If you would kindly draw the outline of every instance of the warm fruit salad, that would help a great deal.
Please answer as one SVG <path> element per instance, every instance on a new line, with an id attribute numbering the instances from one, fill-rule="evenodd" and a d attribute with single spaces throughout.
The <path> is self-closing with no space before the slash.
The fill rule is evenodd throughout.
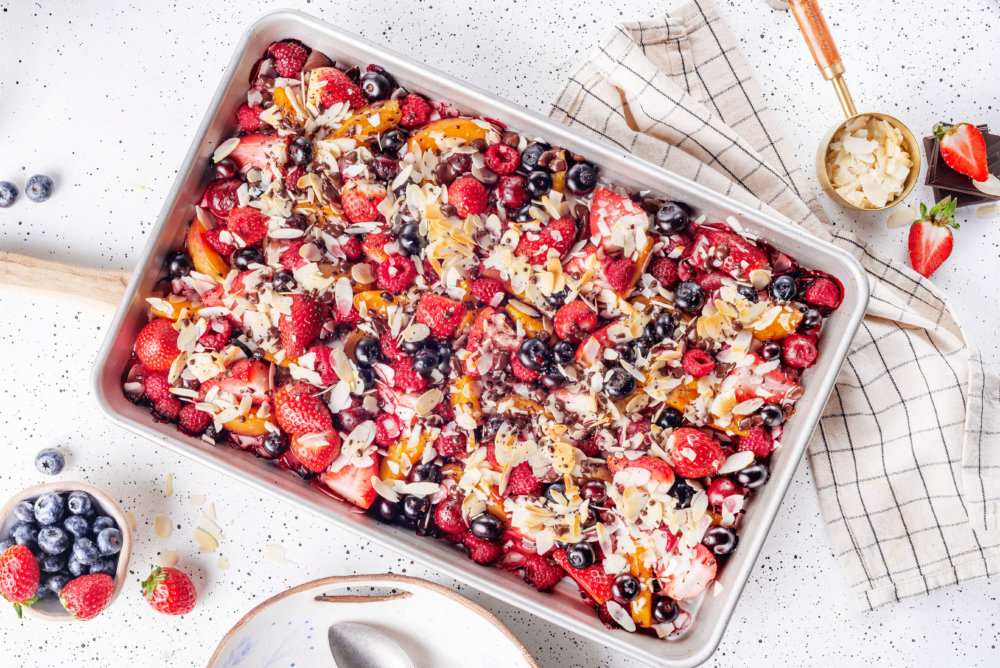
<path id="1" fill-rule="evenodd" d="M 791 258 L 723 223 L 695 216 L 684 204 L 609 184 L 585 157 L 512 131 L 497 121 L 464 115 L 451 104 L 401 88 L 381 66 L 341 67 L 317 51 L 291 40 L 272 43 L 250 74 L 250 88 L 236 115 L 239 131 L 218 147 L 203 200 L 193 210 L 184 248 L 167 256 L 159 294 L 149 298 L 150 319 L 136 339 L 134 363 L 124 372 L 124 392 L 185 433 L 252 452 L 389 522 L 460 545 L 474 561 L 513 570 L 538 589 L 547 591 L 568 575 L 607 625 L 669 636 L 691 623 L 687 605 L 714 581 L 718 563 L 737 548 L 739 522 L 747 497 L 769 477 L 769 457 L 801 391 L 800 376 L 817 358 L 818 333 L 843 296 L 837 279 L 802 268 Z"/>

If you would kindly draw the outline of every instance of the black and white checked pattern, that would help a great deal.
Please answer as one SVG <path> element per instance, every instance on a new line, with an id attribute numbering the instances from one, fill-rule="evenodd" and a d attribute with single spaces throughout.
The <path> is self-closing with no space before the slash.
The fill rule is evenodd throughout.
<path id="1" fill-rule="evenodd" d="M 737 50 L 733 39 L 707 0 L 692 0 L 659 20 L 618 25 L 567 83 L 552 105 L 551 116 L 760 210 L 785 218 L 847 250 L 863 264 L 871 283 L 871 300 L 867 315 L 809 447 L 808 458 L 835 549 L 862 607 L 869 609 L 977 577 L 1000 573 L 1000 377 L 982 362 L 934 284 L 829 224 Z"/>

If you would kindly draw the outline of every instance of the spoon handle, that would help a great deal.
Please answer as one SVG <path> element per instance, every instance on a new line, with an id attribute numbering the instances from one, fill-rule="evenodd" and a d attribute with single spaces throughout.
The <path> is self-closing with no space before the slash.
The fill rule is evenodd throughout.
<path id="1" fill-rule="evenodd" d="M 832 35 L 820 8 L 817 0 L 788 0 L 789 7 L 799 26 L 803 36 L 817 65 L 821 71 L 825 79 L 830 80 L 844 74 L 844 68 Z"/>

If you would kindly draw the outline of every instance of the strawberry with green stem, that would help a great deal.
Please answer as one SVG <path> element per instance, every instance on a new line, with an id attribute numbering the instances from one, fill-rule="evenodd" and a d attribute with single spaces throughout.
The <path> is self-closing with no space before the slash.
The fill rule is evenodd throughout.
<path id="1" fill-rule="evenodd" d="M 945 163 L 954 170 L 970 177 L 975 181 L 982 182 L 988 180 L 990 176 L 988 165 L 985 141 L 981 131 L 974 125 L 967 123 L 962 123 L 952 126 L 939 123 L 933 127 L 933 133 L 940 143 L 940 152 Z"/>
<path id="2" fill-rule="evenodd" d="M 925 204 L 920 203 L 920 216 L 910 227 L 908 242 L 908 248 L 911 264 L 916 272 L 928 278 L 947 258 L 951 254 L 953 247 L 952 228 L 958 229 L 959 224 L 953 219 L 957 202 L 949 196 L 937 203 L 929 210 Z"/>

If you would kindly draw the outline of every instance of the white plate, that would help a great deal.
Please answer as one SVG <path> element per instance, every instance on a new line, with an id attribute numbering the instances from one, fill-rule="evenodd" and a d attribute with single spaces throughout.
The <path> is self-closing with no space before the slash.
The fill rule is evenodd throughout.
<path id="1" fill-rule="evenodd" d="M 370 625 L 394 639 L 406 651 L 417 668 L 435 666 L 481 666 L 485 668 L 539 668 L 526 649 L 503 624 L 483 607 L 440 585 L 421 579 L 391 574 L 329 577 L 300 585 L 268 599 L 246 614 L 224 637 L 209 661 L 208 668 L 329 668 L 334 665 L 327 638 L 328 627 L 336 623 L 349 621 Z"/>

